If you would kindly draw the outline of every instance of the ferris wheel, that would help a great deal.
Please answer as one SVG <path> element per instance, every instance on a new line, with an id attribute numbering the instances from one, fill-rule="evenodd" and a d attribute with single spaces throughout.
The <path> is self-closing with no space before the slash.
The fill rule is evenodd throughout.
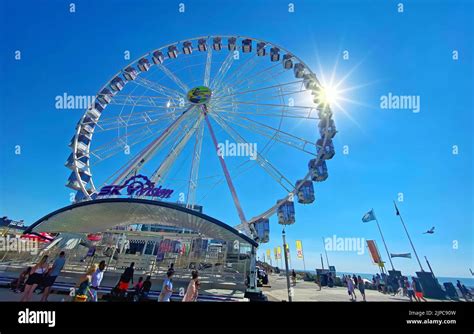
<path id="1" fill-rule="evenodd" d="M 331 109 L 325 95 L 325 90 L 316 76 L 304 62 L 285 48 L 263 40 L 240 36 L 206 36 L 175 42 L 149 52 L 127 65 L 112 77 L 98 92 L 94 103 L 86 111 L 77 124 L 70 146 L 72 151 L 65 165 L 72 171 L 66 185 L 76 191 L 75 202 L 100 198 L 100 188 L 107 184 L 119 184 L 137 174 L 148 175 L 151 182 L 174 189 L 174 199 L 189 208 L 213 203 L 218 207 L 221 200 L 230 199 L 236 207 L 238 228 L 259 238 L 260 242 L 268 242 L 269 218 L 277 212 L 279 224 L 288 225 L 295 222 L 295 199 L 302 204 L 312 203 L 315 199 L 313 183 L 323 181 L 328 177 L 326 161 L 334 156 L 333 138 L 336 131 Z"/>

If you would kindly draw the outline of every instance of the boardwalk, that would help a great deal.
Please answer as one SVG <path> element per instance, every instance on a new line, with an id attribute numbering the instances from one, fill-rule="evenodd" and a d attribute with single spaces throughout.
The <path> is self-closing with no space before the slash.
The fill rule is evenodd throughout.
<path id="1" fill-rule="evenodd" d="M 338 301 L 342 302 L 347 301 L 351 301 L 346 288 L 340 287 L 332 287 L 334 288 L 323 287 L 320 292 L 318 286 L 313 282 L 298 281 L 294 291 L 293 301 Z M 271 275 L 269 276 L 271 288 L 263 288 L 264 292 L 268 297 L 269 301 L 278 301 L 287 300 L 286 278 L 282 275 Z M 400 296 L 393 296 L 366 289 L 366 300 L 369 302 L 373 301 L 384 302 L 406 302 L 410 300 L 406 297 Z M 362 300 L 360 292 L 356 288 L 357 302 Z"/>

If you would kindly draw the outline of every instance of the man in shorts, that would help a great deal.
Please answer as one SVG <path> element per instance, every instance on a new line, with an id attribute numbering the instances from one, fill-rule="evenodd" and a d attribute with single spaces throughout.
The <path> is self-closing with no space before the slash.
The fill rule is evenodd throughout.
<path id="1" fill-rule="evenodd" d="M 61 271 L 64 267 L 66 260 L 64 251 L 61 251 L 58 257 L 54 262 L 51 268 L 47 274 L 44 280 L 44 289 L 41 300 L 42 302 L 46 302 L 49 296 L 51 289 L 52 286 L 59 275 Z"/>

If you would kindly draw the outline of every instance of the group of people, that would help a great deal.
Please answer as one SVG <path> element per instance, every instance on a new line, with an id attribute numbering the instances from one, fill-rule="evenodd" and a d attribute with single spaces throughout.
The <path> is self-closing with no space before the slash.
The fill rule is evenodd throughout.
<path id="1" fill-rule="evenodd" d="M 407 277 L 399 276 L 401 277 L 396 277 L 383 273 L 380 276 L 378 273 L 372 277 L 372 283 L 376 288 L 379 292 L 391 294 L 394 296 L 399 295 L 407 297 L 412 301 L 426 301 L 423 292 L 421 285 L 418 279 L 413 276 L 410 281 Z"/>
<path id="2" fill-rule="evenodd" d="M 173 293 L 173 277 L 175 273 L 174 265 L 172 262 L 167 271 L 158 300 L 160 302 L 169 302 Z M 191 279 L 188 285 L 182 300 L 184 302 L 188 302 L 197 301 L 200 283 L 199 278 L 199 274 L 197 270 L 193 270 L 191 274 Z M 134 286 L 134 290 L 132 293 L 133 300 L 140 300 L 147 299 L 152 286 L 151 277 L 149 274 L 144 281 L 142 276 Z M 115 288 L 121 296 L 125 296 L 129 288 L 130 282 L 133 284 L 134 270 L 134 263 L 132 262 L 129 267 L 126 268 Z"/>
<path id="3" fill-rule="evenodd" d="M 42 294 L 41 301 L 47 301 L 53 285 L 63 269 L 66 263 L 65 251 L 61 251 L 52 264 L 49 264 L 49 255 L 44 255 L 36 265 L 27 268 L 21 272 L 18 278 L 11 283 L 12 290 L 16 293 L 22 293 L 21 301 L 26 302 L 32 300 L 33 293 L 38 289 L 42 289 Z M 98 265 L 92 264 L 83 275 L 80 276 L 75 289 L 72 295 L 74 301 L 88 301 L 97 302 L 99 289 L 104 276 L 106 265 L 106 261 L 101 261 Z M 152 286 L 151 276 L 149 274 L 146 278 L 140 277 L 134 286 L 131 295 L 135 301 L 147 299 Z M 173 277 L 175 273 L 173 262 L 169 267 L 166 274 L 158 300 L 161 302 L 169 302 L 173 293 Z M 199 274 L 197 270 L 193 270 L 191 274 L 191 279 L 181 301 L 186 302 L 197 301 L 200 283 L 199 278 Z M 128 292 L 130 283 L 134 283 L 134 265 L 133 261 L 125 270 L 120 277 L 119 281 L 114 290 L 118 291 L 125 296 Z"/>
<path id="4" fill-rule="evenodd" d="M 87 270 L 85 274 L 80 277 L 79 283 L 75 293 L 74 299 L 77 301 L 89 301 L 98 302 L 98 291 L 103 278 L 106 266 L 105 261 L 101 261 L 98 266 L 96 264 L 92 264 Z"/>
<path id="5" fill-rule="evenodd" d="M 167 271 L 166 276 L 167 276 L 163 282 L 161 291 L 157 301 L 161 302 L 170 302 L 173 291 L 173 277 L 175 273 L 173 262 Z M 197 270 L 193 270 L 191 274 L 191 279 L 189 283 L 182 299 L 183 302 L 193 302 L 197 301 L 199 291 L 200 283 L 199 278 L 199 274 Z"/>
<path id="6" fill-rule="evenodd" d="M 351 298 L 351 301 L 357 301 L 357 296 L 355 291 L 356 287 L 360 292 L 364 302 L 366 301 L 365 288 L 365 283 L 361 276 L 357 276 L 354 274 L 353 276 L 349 275 L 343 275 L 342 280 L 345 284 L 347 287 L 348 293 Z"/>
<path id="7" fill-rule="evenodd" d="M 20 300 L 25 302 L 31 301 L 34 291 L 38 288 L 42 289 L 42 294 L 41 301 L 47 301 L 52 287 L 66 263 L 65 254 L 63 250 L 51 265 L 48 260 L 49 259 L 48 255 L 44 255 L 36 265 L 26 268 L 12 284 L 13 291 L 17 293 L 24 292 Z"/>

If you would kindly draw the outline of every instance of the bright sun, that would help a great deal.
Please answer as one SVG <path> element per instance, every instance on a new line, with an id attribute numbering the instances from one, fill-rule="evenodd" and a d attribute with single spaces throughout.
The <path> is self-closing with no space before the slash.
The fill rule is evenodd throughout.
<path id="1" fill-rule="evenodd" d="M 340 92 L 338 91 L 337 87 L 333 86 L 326 86 L 321 89 L 319 96 L 320 101 L 325 105 L 338 104 L 338 100 L 340 96 Z"/>

